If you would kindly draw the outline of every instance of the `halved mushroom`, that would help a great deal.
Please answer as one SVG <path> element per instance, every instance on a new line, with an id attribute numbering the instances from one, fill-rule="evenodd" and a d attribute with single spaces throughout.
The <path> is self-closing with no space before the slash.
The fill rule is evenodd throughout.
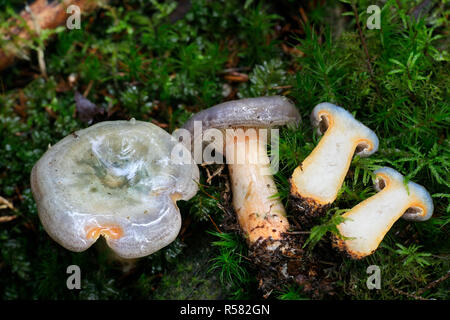
<path id="1" fill-rule="evenodd" d="M 379 142 L 374 132 L 354 118 L 349 112 L 342 108 L 329 103 L 321 103 L 314 108 L 311 117 L 312 124 L 317 128 L 317 132 L 324 135 L 313 151 L 294 171 L 291 180 L 291 196 L 298 202 L 297 207 L 308 213 L 318 213 L 322 212 L 335 200 L 344 180 L 351 163 L 354 153 L 363 157 L 368 156 L 377 151 Z"/>
<path id="2" fill-rule="evenodd" d="M 273 197 L 278 192 L 270 168 L 270 162 L 267 154 L 266 141 L 257 129 L 267 129 L 274 126 L 289 124 L 299 124 L 300 116 L 295 106 L 287 98 L 279 96 L 252 98 L 231 101 L 223 103 L 202 111 L 193 116 L 183 127 L 191 132 L 194 136 L 194 143 L 199 141 L 205 130 L 213 128 L 220 129 L 225 137 L 216 147 L 220 153 L 225 154 L 231 179 L 233 198 L 233 205 L 237 215 L 239 223 L 250 244 L 255 243 L 259 240 L 273 239 L 277 240 L 282 238 L 282 234 L 288 230 L 289 226 L 284 207 L 278 199 Z M 202 128 L 199 133 L 195 131 L 196 122 Z M 222 149 L 225 142 L 225 150 Z M 275 243 L 272 248 L 276 247 Z"/>
<path id="3" fill-rule="evenodd" d="M 102 235 L 107 243 L 118 256 L 125 258 L 135 258 L 148 255 L 171 243 L 176 237 L 180 229 L 181 219 L 176 203 L 178 199 L 187 200 L 196 194 L 199 175 L 198 168 L 192 161 L 188 163 L 174 161 L 171 156 L 171 151 L 178 142 L 167 132 L 152 124 L 133 120 L 127 121 L 114 121 L 102 122 L 69 135 L 50 148 L 33 167 L 31 178 L 32 192 L 37 204 L 40 219 L 45 229 L 53 239 L 67 249 L 78 252 L 86 250 Z"/>
<path id="4" fill-rule="evenodd" d="M 348 219 L 337 226 L 339 233 L 347 239 L 345 240 L 335 238 L 335 245 L 341 250 L 346 251 L 353 259 L 360 259 L 373 253 L 377 248 L 386 234 L 397 220 L 401 217 L 407 220 L 414 221 L 424 221 L 429 219 L 432 215 L 434 207 L 432 199 L 430 195 L 424 187 L 413 182 L 409 182 L 405 186 L 403 176 L 398 172 L 391 168 L 385 167 L 374 172 L 376 176 L 375 187 L 378 193 L 362 202 L 342 216 Z"/>

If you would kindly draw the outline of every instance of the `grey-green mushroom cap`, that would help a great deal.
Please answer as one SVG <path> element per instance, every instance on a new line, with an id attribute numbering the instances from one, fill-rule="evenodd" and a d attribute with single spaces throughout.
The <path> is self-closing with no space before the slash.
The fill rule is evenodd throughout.
<path id="1" fill-rule="evenodd" d="M 31 176 L 31 184 L 33 195 L 36 201 L 40 219 L 47 233 L 57 242 L 67 249 L 78 252 L 86 250 L 97 240 L 100 235 L 105 237 L 107 243 L 116 254 L 124 258 L 135 258 L 148 255 L 171 243 L 177 236 L 181 226 L 181 216 L 175 200 L 188 200 L 196 194 L 198 187 L 199 171 L 195 163 L 178 160 L 171 156 L 175 145 L 179 148 L 178 141 L 162 129 L 152 124 L 133 120 L 127 121 L 114 121 L 102 122 L 69 135 L 53 146 L 43 155 L 33 168 Z"/>
<path id="2" fill-rule="evenodd" d="M 301 120 L 300 114 L 294 104 L 287 98 L 283 96 L 267 96 L 263 97 L 239 99 L 225 102 L 199 112 L 189 119 L 182 127 L 194 133 L 194 121 L 201 121 L 204 130 L 211 128 L 222 129 L 233 127 L 244 127 L 263 128 L 288 124 L 298 125 Z"/>

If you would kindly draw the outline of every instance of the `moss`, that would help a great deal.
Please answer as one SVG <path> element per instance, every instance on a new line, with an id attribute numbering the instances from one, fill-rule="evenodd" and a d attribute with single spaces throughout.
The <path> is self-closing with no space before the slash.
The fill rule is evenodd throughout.
<path id="1" fill-rule="evenodd" d="M 221 223 L 228 218 L 231 196 L 225 170 L 207 182 L 207 171 L 215 172 L 215 168 L 202 169 L 201 191 L 187 203 L 179 202 L 184 225 L 178 240 L 158 253 L 142 259 L 126 273 L 102 251 L 100 243 L 82 254 L 69 252 L 52 241 L 42 228 L 30 190 L 29 175 L 32 167 L 50 145 L 86 125 L 75 111 L 74 95 L 77 90 L 106 112 L 94 120 L 135 119 L 154 122 L 170 132 L 182 125 L 192 113 L 226 100 L 243 97 L 278 94 L 288 96 L 298 107 L 304 121 L 297 130 L 284 128 L 280 131 L 280 168 L 275 177 L 281 200 L 289 209 L 289 179 L 296 166 L 309 154 L 320 139 L 313 131 L 308 120 L 312 109 L 319 102 L 329 101 L 346 108 L 380 137 L 380 151 L 368 158 L 355 157 L 337 199 L 325 216 L 306 228 L 316 246 L 304 248 L 312 255 L 328 251 L 334 223 L 328 213 L 350 208 L 373 194 L 372 171 L 382 166 L 392 166 L 409 179 L 425 186 L 433 196 L 435 207 L 434 217 L 425 223 L 396 222 L 374 254 L 358 262 L 337 256 L 326 269 L 326 276 L 334 281 L 337 299 L 410 299 L 419 292 L 419 298 L 448 299 L 448 282 L 442 282 L 424 291 L 419 291 L 445 274 L 449 268 L 450 244 L 448 240 L 449 212 L 449 127 L 448 26 L 445 2 L 435 3 L 416 20 L 410 17 L 419 8 L 419 1 L 387 1 L 381 8 L 381 30 L 365 28 L 369 0 L 312 2 L 302 10 L 305 16 L 298 15 L 300 5 L 291 1 L 219 1 L 193 0 L 187 13 L 179 13 L 174 2 L 116 1 L 83 19 L 81 30 L 58 29 L 43 48 L 43 36 L 32 39 L 30 61 L 20 61 L 0 75 L 0 194 L 14 204 L 15 210 L 1 209 L 0 215 L 17 215 L 16 219 L 0 224 L 0 296 L 5 299 L 119 299 L 178 298 L 261 298 L 254 271 L 248 262 L 245 242 L 236 230 L 225 230 Z M 67 291 L 65 265 L 78 264 L 83 272 L 82 291 Z M 382 270 L 382 290 L 367 290 L 367 266 L 377 264 Z M 292 283 L 274 290 L 270 298 L 305 298 L 300 286 Z M 21 1 L 0 1 L 0 29 L 7 26 L 7 17 L 20 9 Z M 48 78 L 41 75 L 37 61 L 37 44 L 44 52 Z M 289 218 L 294 222 L 295 210 L 288 209 Z M 211 236 L 206 232 L 213 230 L 221 235 Z"/>
<path id="2" fill-rule="evenodd" d="M 221 286 L 217 273 L 208 272 L 210 261 L 217 254 L 211 245 L 211 236 L 200 235 L 188 242 L 188 248 L 178 258 L 177 264 L 167 270 L 162 274 L 160 283 L 151 296 L 154 299 L 177 300 L 204 300 L 225 299 L 227 290 Z"/>

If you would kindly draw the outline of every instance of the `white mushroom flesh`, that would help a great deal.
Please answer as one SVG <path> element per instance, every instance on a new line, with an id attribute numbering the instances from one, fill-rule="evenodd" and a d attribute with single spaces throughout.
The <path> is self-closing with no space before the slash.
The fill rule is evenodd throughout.
<path id="1" fill-rule="evenodd" d="M 376 176 L 376 189 L 380 191 L 373 196 L 365 200 L 343 215 L 347 220 L 337 226 L 341 235 L 350 239 L 338 241 L 341 248 L 346 250 L 353 258 L 362 258 L 374 252 L 381 242 L 385 235 L 399 218 L 403 216 L 409 220 L 424 221 L 431 217 L 433 210 L 433 203 L 431 197 L 425 188 L 411 181 L 405 186 L 402 175 L 393 169 L 389 168 L 383 168 L 375 172 Z"/>
<path id="2" fill-rule="evenodd" d="M 311 117 L 314 126 L 318 127 L 318 131 L 321 135 L 325 129 L 326 130 L 324 135 L 311 153 L 294 172 L 291 180 L 292 184 L 292 194 L 298 197 L 310 199 L 320 205 L 325 205 L 331 203 L 335 200 L 344 180 L 351 163 L 355 151 L 362 156 L 367 156 L 378 150 L 378 139 L 374 132 L 359 122 L 348 112 L 342 108 L 328 103 L 323 103 L 316 106 L 313 111 Z"/>

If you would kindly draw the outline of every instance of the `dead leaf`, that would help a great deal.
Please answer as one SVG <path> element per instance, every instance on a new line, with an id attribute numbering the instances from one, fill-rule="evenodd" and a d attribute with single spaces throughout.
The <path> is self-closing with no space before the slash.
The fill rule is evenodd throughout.
<path id="1" fill-rule="evenodd" d="M 78 118 L 82 121 L 86 123 L 91 124 L 96 115 L 100 114 L 104 114 L 104 109 L 98 107 L 93 103 L 86 98 L 77 91 L 75 94 L 76 110 Z"/>
<path id="2" fill-rule="evenodd" d="M 14 210 L 14 208 L 13 204 L 4 198 L 0 196 L 0 209 L 4 209 L 8 208 L 12 210 Z"/>
<path id="3" fill-rule="evenodd" d="M 18 217 L 14 215 L 12 216 L 0 216 L 0 223 L 8 222 L 13 220 L 17 218 Z"/>

